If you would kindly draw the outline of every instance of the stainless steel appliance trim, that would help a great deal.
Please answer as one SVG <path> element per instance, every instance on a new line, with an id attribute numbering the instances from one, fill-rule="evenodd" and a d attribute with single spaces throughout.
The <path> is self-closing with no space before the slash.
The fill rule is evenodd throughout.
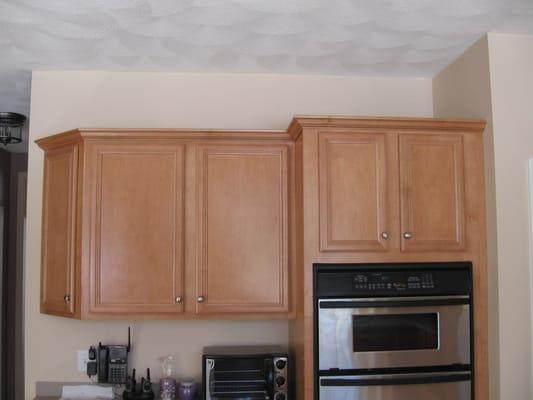
<path id="1" fill-rule="evenodd" d="M 383 302 L 406 301 L 414 301 L 421 300 L 419 301 L 432 300 L 441 300 L 464 299 L 470 299 L 470 296 L 466 295 L 451 295 L 449 296 L 420 296 L 398 297 L 384 297 L 362 298 L 344 298 L 322 299 L 318 299 L 319 303 L 324 302 L 324 303 L 331 302 Z"/>
<path id="2" fill-rule="evenodd" d="M 360 375 L 362 374 L 355 375 L 348 375 L 334 376 L 320 377 L 320 381 L 327 379 L 335 379 L 358 380 L 372 380 L 395 378 L 401 379 L 406 378 L 428 378 L 442 376 L 466 375 L 471 376 L 471 371 L 466 370 L 464 371 L 448 371 L 438 372 L 416 373 L 403 373 L 393 374 L 371 375 Z"/>
<path id="3" fill-rule="evenodd" d="M 321 387 L 354 387 L 377 386 L 417 385 L 421 385 L 458 382 L 471 381 L 471 373 L 468 371 L 449 371 L 447 372 L 425 373 L 397 374 L 373 375 L 359 375 L 343 376 L 321 377 L 319 381 Z"/>

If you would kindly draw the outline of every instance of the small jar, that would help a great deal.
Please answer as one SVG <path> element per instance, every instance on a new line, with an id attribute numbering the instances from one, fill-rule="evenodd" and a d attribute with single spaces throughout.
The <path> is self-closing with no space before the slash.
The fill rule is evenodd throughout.
<path id="1" fill-rule="evenodd" d="M 160 396 L 161 400 L 176 400 L 177 385 L 175 379 L 170 377 L 165 377 L 160 379 Z"/>
<path id="2" fill-rule="evenodd" d="M 186 380 L 182 382 L 181 381 L 178 392 L 179 396 L 179 400 L 195 400 L 196 398 L 197 387 L 196 383 L 192 380 Z"/>

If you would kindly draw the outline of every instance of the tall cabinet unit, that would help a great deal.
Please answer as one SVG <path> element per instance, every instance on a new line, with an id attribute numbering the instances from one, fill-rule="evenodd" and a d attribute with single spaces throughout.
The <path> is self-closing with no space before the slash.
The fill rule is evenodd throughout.
<path id="1" fill-rule="evenodd" d="M 41 312 L 49 314 L 86 319 L 141 318 L 217 318 L 221 317 L 258 318 L 289 318 L 292 314 L 290 293 L 291 277 L 289 258 L 294 241 L 289 226 L 293 167 L 292 154 L 293 143 L 287 133 L 275 131 L 245 132 L 160 130 L 156 131 L 100 130 L 77 130 L 38 140 L 38 144 L 45 150 L 45 174 L 44 181 Z"/>
<path id="2" fill-rule="evenodd" d="M 297 287 L 296 318 L 290 322 L 290 341 L 296 355 L 297 386 L 298 400 L 313 399 L 315 388 L 313 358 L 314 338 L 313 263 L 357 263 L 447 261 L 470 260 L 474 264 L 476 396 L 480 399 L 487 398 L 487 308 L 487 280 L 485 254 L 485 217 L 482 131 L 484 122 L 423 119 L 312 117 L 296 117 L 288 129 L 296 143 L 296 163 L 302 167 L 297 172 L 296 193 L 297 205 L 302 211 L 303 228 L 297 238 L 296 272 L 303 280 Z"/>

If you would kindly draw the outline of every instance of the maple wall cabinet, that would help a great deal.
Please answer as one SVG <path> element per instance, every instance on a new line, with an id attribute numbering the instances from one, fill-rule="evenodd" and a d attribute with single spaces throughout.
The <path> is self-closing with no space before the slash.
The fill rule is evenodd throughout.
<path id="1" fill-rule="evenodd" d="M 207 318 L 215 316 L 290 317 L 290 206 L 291 141 L 285 132 L 221 132 L 77 130 L 42 139 L 37 142 L 46 151 L 43 194 L 42 264 L 41 312 L 50 314 L 87 319 L 126 318 Z"/>
<path id="2" fill-rule="evenodd" d="M 324 130 L 318 133 L 319 167 L 319 220 L 320 251 L 358 252 L 362 251 L 383 252 L 400 247 L 402 251 L 446 251 L 463 250 L 466 244 L 465 231 L 464 152 L 463 135 L 440 132 L 426 133 L 423 129 L 418 132 L 406 133 L 367 130 L 346 132 Z"/>

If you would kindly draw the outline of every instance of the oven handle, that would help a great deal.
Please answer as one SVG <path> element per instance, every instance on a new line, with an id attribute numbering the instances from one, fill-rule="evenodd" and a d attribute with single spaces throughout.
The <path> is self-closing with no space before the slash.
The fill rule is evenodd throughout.
<path id="1" fill-rule="evenodd" d="M 329 387 L 349 387 L 397 385 L 420 384 L 427 384 L 446 383 L 466 381 L 472 380 L 470 372 L 442 372 L 440 373 L 403 374 L 375 375 L 353 376 L 345 376 L 333 378 L 320 378 L 320 386 Z"/>
<path id="2" fill-rule="evenodd" d="M 327 309 L 336 308 L 364 308 L 387 307 L 415 307 L 434 306 L 461 305 L 470 304 L 470 296 L 435 296 L 413 297 L 370 298 L 344 299 L 319 299 L 319 308 Z"/>

